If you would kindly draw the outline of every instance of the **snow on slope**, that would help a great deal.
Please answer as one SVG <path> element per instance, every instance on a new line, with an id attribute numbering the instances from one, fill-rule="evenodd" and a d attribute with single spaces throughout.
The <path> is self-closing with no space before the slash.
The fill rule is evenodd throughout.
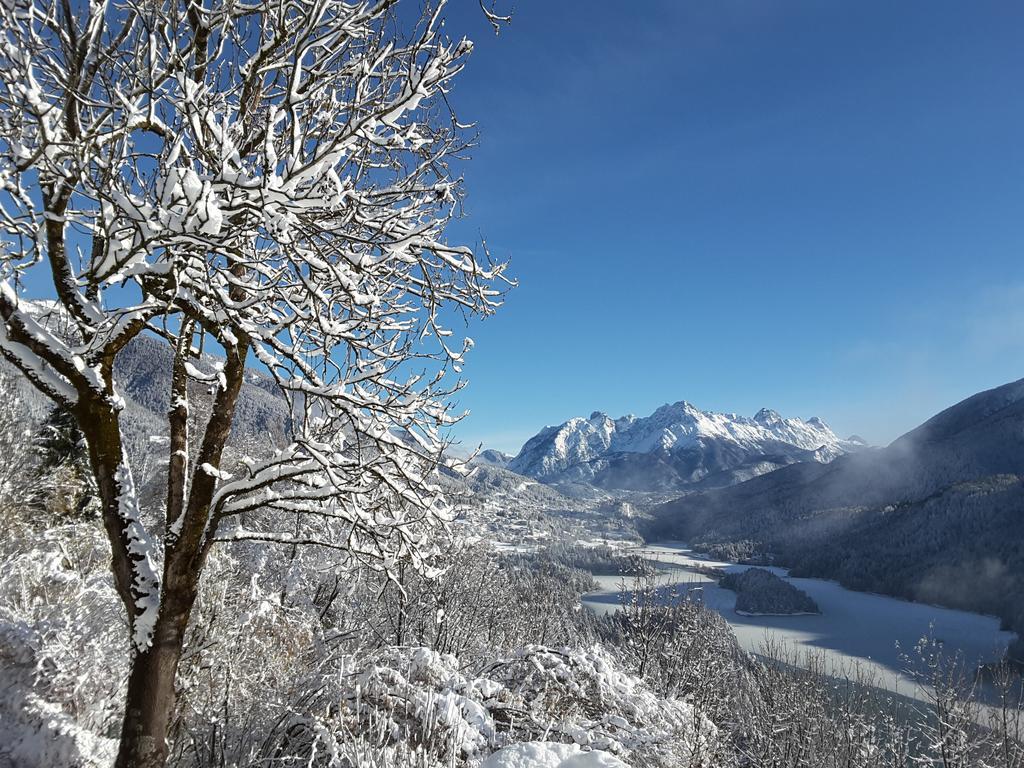
<path id="1" fill-rule="evenodd" d="M 630 768 L 627 764 L 610 754 L 601 750 L 583 751 L 575 744 L 570 744 L 543 742 L 523 742 L 500 750 L 485 760 L 481 768 Z"/>
<path id="2" fill-rule="evenodd" d="M 751 418 L 736 415 L 703 411 L 686 401 L 660 407 L 649 417 L 640 418 L 630 415 L 615 420 L 598 411 L 588 418 L 574 418 L 558 426 L 549 426 L 528 441 L 507 467 L 512 471 L 547 481 L 566 479 L 591 479 L 602 485 L 610 483 L 626 487 L 652 466 L 640 467 L 634 455 L 652 455 L 665 464 L 657 469 L 659 478 L 674 473 L 679 483 L 691 483 L 718 472 L 746 467 L 756 473 L 800 460 L 828 461 L 863 446 L 861 441 L 839 439 L 821 419 L 784 418 L 774 411 L 764 408 Z"/>
<path id="3" fill-rule="evenodd" d="M 510 455 L 494 449 L 483 449 L 471 459 L 469 463 L 474 466 L 489 466 L 501 468 L 505 468 L 513 457 Z"/>

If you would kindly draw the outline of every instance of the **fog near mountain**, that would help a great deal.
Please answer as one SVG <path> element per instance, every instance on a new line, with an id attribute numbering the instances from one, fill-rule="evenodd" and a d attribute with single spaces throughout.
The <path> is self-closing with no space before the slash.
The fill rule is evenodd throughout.
<path id="1" fill-rule="evenodd" d="M 679 490 L 699 484 L 710 487 L 733 484 L 797 462 L 829 462 L 837 457 L 866 447 L 859 438 L 841 439 L 820 419 L 784 418 L 776 412 L 765 408 L 752 417 L 703 411 L 686 401 L 660 407 L 648 417 L 625 416 L 614 420 L 599 411 L 586 418 L 573 418 L 558 426 L 548 426 L 524 444 L 518 455 L 508 462 L 508 469 L 549 483 L 586 482 L 601 488 L 648 491 Z"/>
<path id="2" fill-rule="evenodd" d="M 637 541 L 638 509 L 669 494 L 602 488 L 581 480 L 548 484 L 504 468 L 510 456 L 484 449 L 469 462 L 445 467 L 441 480 L 456 511 L 457 546 L 437 582 L 406 575 L 400 592 L 383 577 L 366 576 L 340 591 L 332 553 L 308 552 L 297 558 L 286 549 L 263 553 L 239 544 L 216 561 L 219 577 L 204 594 L 221 626 L 234 633 L 214 651 L 204 649 L 203 669 L 233 667 L 242 653 L 259 672 L 255 683 L 232 687 L 222 700 L 246 715 L 236 729 L 241 744 L 254 721 L 273 743 L 275 725 L 261 723 L 268 689 L 301 710 L 304 680 L 318 687 L 331 680 L 330 701 L 361 701 L 390 717 L 391 690 L 399 690 L 402 716 L 430 719 L 432 701 L 466 701 L 479 716 L 462 729 L 484 754 L 505 744 L 502 717 L 509 697 L 538 724 L 515 738 L 549 738 L 551 718 L 566 735 L 594 733 L 593 711 L 594 690 L 601 691 L 601 721 L 617 724 L 597 733 L 636 766 L 747 765 L 739 756 L 757 742 L 767 764 L 797 749 L 829 755 L 848 732 L 865 732 L 895 709 L 870 672 L 859 678 L 863 710 L 832 708 L 833 672 L 818 656 L 753 656 L 745 651 L 723 619 L 701 600 L 662 605 L 656 578 L 642 560 L 623 557 Z M 0 709 L 17 714 L 4 720 L 7 741 L 55 742 L 68 751 L 69 759 L 39 764 L 77 766 L 77 752 L 63 742 L 77 738 L 97 754 L 112 749 L 112 740 L 91 737 L 100 728 L 91 714 L 61 717 L 66 738 L 43 729 L 40 705 L 22 706 L 22 691 L 46 690 L 45 707 L 72 686 L 43 687 L 28 648 L 42 647 L 49 665 L 46 679 L 99 681 L 73 701 L 84 713 L 105 712 L 123 671 L 111 656 L 120 628 L 105 566 L 106 546 L 90 522 L 57 528 L 24 556 L 7 557 L 0 597 L 23 594 L 24 584 L 45 597 L 1 627 L 18 651 L 18 663 L 6 668 L 9 698 L 0 697 Z M 156 457 L 166 450 L 160 439 L 167 381 L 159 374 L 160 341 L 146 338 L 126 349 L 118 364 L 132 382 L 126 397 L 126 426 L 139 436 L 141 449 Z M 287 410 L 268 379 L 255 373 L 246 384 L 234 441 L 265 440 L 287 425 Z M 615 574 L 627 566 L 651 583 L 618 606 L 620 613 L 603 617 L 579 609 L 583 591 L 593 588 L 589 573 Z M 326 619 L 331 643 L 341 642 L 352 658 L 345 675 L 301 666 L 322 663 L 295 650 L 323 630 Z M 104 639 L 80 650 L 42 633 L 73 604 L 89 616 L 89 632 Z M 672 749 L 690 749 L 694 735 L 675 726 L 697 716 L 710 718 L 701 727 L 716 736 L 714 757 L 705 763 L 677 760 Z M 972 585 L 958 569 L 973 567 L 968 561 L 931 569 L 922 589 L 970 595 Z M 1000 534 L 1020 507 L 1020 483 L 1013 477 L 1002 517 L 979 542 L 979 552 L 997 553 Z M 928 500 L 930 514 L 948 515 L 951 499 L 983 499 L 1003 493 L 1002 488 L 960 489 Z M 1001 744 L 976 733 L 963 724 L 965 751 L 988 755 Z M 1008 573 L 996 556 L 978 563 L 994 595 Z M 240 557 L 260 558 L 258 580 L 233 581 L 231 566 Z M 811 461 L 773 473 L 825 472 L 859 457 L 841 457 L 828 466 Z M 739 610 L 783 612 L 774 592 Z M 777 731 L 782 706 L 792 722 L 826 724 L 824 728 Z M 288 620 L 273 619 L 273 642 L 247 622 L 279 614 Z M 899 562 L 901 535 L 886 533 L 892 563 Z M 427 749 L 444 752 L 448 730 L 425 741 Z M 478 687 L 459 677 L 466 668 L 488 676 Z M 861 533 L 877 549 L 877 530 L 866 521 Z M 961 502 L 965 521 L 973 516 L 972 501 Z M 82 573 L 66 570 L 70 551 Z M 914 722 L 906 733 L 925 732 L 928 726 Z M 580 692 L 580 701 L 565 698 L 561 689 Z M 918 536 L 910 516 L 905 536 Z M 437 760 L 424 765 L 477 764 Z M 676 717 L 681 701 L 694 708 Z M 198 673 L 190 666 L 185 673 L 190 684 Z M 938 543 L 936 564 L 948 544 Z M 502 690 L 500 701 L 483 692 Z M 543 644 L 566 646 L 549 653 Z M 572 648 L 592 648 L 587 657 Z"/>
<path id="3" fill-rule="evenodd" d="M 841 457 L 826 466 L 812 461 L 792 465 L 733 487 L 692 493 L 658 507 L 642 529 L 648 538 L 681 538 L 739 557 L 771 553 L 796 574 L 835 578 L 848 587 L 998 614 L 1017 631 L 1024 628 L 1024 386 L 1023 379 L 979 394 L 947 409 L 886 447 Z"/>

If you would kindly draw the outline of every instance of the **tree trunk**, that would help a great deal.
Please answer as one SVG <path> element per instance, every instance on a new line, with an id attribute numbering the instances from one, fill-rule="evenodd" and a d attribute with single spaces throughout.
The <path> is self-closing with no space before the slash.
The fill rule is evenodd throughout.
<path id="1" fill-rule="evenodd" d="M 195 601 L 196 589 L 194 584 L 165 591 L 161 606 L 161 613 L 154 630 L 152 646 L 144 652 L 134 654 L 129 677 L 119 751 L 114 768 L 164 768 L 169 753 L 168 734 L 176 703 L 175 679 L 182 651 L 189 614 Z"/>
<path id="2" fill-rule="evenodd" d="M 242 384 L 248 343 L 229 348 L 224 371 L 225 385 L 218 390 L 196 464 L 185 509 L 184 477 L 187 461 L 176 462 L 172 452 L 168 481 L 168 523 L 180 522 L 180 534 L 165 540 L 165 554 L 159 612 L 154 629 L 151 648 L 133 655 L 129 679 L 119 753 L 114 768 L 164 768 L 169 752 L 168 736 L 176 706 L 175 682 L 191 611 L 195 602 L 209 546 L 216 528 L 216 521 L 210 521 L 210 505 L 216 485 L 215 478 L 203 468 L 208 464 L 218 468 L 229 435 L 237 400 Z M 173 451 L 187 447 L 187 406 L 182 405 L 188 391 L 182 360 L 176 360 L 170 417 Z"/>

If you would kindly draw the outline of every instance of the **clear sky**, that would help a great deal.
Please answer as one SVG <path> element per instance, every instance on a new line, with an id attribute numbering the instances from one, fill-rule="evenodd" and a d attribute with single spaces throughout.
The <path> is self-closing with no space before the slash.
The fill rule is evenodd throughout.
<path id="1" fill-rule="evenodd" d="M 469 329 L 477 343 L 465 371 L 471 383 L 458 400 L 471 414 L 456 431 L 463 441 L 514 451 L 542 426 L 592 412 L 647 414 L 662 403 L 685 399 L 705 409 L 752 414 L 763 405 L 797 417 L 820 416 L 843 436 L 855 432 L 880 445 L 972 393 L 1024 376 L 1024 3 L 975 1 L 837 2 L 822 0 L 518 1 L 513 23 L 495 40 L 473 0 L 451 0 L 449 33 L 467 33 L 478 45 L 451 98 L 462 117 L 478 121 L 482 142 L 467 170 L 468 216 L 452 233 L 472 240 L 482 233 L 521 282 L 498 315 Z"/>

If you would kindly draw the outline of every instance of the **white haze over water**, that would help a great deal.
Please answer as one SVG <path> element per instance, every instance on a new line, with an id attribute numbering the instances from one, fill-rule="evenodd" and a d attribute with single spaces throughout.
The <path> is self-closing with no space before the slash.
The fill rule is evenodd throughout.
<path id="1" fill-rule="evenodd" d="M 821 615 L 783 616 L 740 616 L 735 611 L 736 593 L 720 587 L 713 579 L 695 570 L 694 566 L 721 568 L 730 572 L 743 571 L 751 566 L 700 558 L 683 544 L 646 545 L 631 551 L 656 561 L 664 579 L 684 587 L 700 587 L 704 603 L 722 614 L 730 624 L 741 646 L 749 652 L 760 653 L 768 636 L 802 650 L 823 652 L 826 661 L 841 667 L 857 663 L 876 674 L 880 686 L 900 694 L 920 698 L 921 693 L 906 676 L 903 655 L 912 655 L 915 644 L 929 632 L 948 652 L 960 651 L 971 665 L 997 661 L 1015 635 L 999 628 L 998 618 L 867 593 L 850 591 L 831 581 L 802 578 L 788 578 L 786 568 L 768 568 L 814 599 L 822 611 Z M 584 596 L 583 605 L 601 614 L 618 610 L 621 576 L 594 576 L 601 588 Z"/>

